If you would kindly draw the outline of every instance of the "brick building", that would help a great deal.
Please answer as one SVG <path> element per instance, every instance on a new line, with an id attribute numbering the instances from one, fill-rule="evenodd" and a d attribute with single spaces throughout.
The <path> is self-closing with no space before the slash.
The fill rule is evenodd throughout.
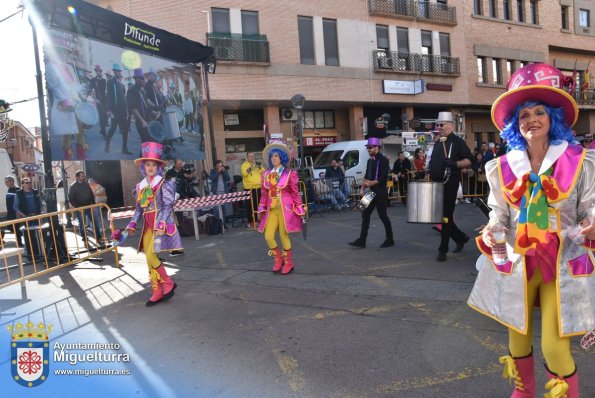
<path id="1" fill-rule="evenodd" d="M 98 0 L 93 3 L 214 47 L 218 58 L 215 74 L 209 76 L 215 142 L 218 158 L 239 164 L 246 151 L 259 150 L 264 146 L 263 125 L 272 133 L 281 131 L 287 139 L 295 139 L 296 121 L 290 98 L 298 92 L 306 98 L 304 111 L 306 155 L 316 155 L 328 142 L 363 138 L 364 132 L 381 136 L 388 130 L 427 130 L 440 110 L 452 110 L 457 116 L 457 129 L 464 132 L 471 147 L 482 141 L 499 142 L 498 132 L 491 122 L 489 112 L 492 102 L 503 93 L 510 74 L 528 62 L 549 62 L 570 75 L 574 69 L 578 70 L 576 97 L 581 111 L 576 127 L 577 135 L 595 131 L 594 83 L 583 91 L 584 70 L 591 61 L 591 70 L 595 69 L 595 30 L 592 17 L 595 12 L 595 0 L 434 0 L 427 2 L 408 0 L 347 0 L 301 1 L 183 0 L 167 3 L 151 0 Z M 387 128 L 374 122 L 385 113 L 391 116 Z"/>
<path id="2" fill-rule="evenodd" d="M 37 128 L 29 129 L 25 127 L 18 121 L 13 121 L 13 125 L 8 129 L 5 141 L 0 142 L 0 148 L 6 149 L 14 168 L 14 174 L 17 180 L 17 185 L 22 178 L 27 177 L 31 179 L 34 188 L 38 189 L 44 186 L 43 175 L 43 163 L 41 147 L 37 145 L 41 143 L 38 136 L 40 134 Z"/>

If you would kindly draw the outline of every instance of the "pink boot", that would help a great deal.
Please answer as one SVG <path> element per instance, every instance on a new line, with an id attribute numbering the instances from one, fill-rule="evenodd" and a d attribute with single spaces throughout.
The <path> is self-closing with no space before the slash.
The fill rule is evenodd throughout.
<path id="1" fill-rule="evenodd" d="M 535 388 L 534 363 L 532 352 L 529 356 L 517 358 L 510 356 L 506 356 L 500 357 L 500 362 L 504 364 L 503 377 L 514 381 L 515 387 L 510 398 L 534 398 L 536 393 Z"/>
<path id="2" fill-rule="evenodd" d="M 159 275 L 161 279 L 161 284 L 163 291 L 163 299 L 166 300 L 174 296 L 174 291 L 177 286 L 169 276 L 166 272 L 165 268 L 162 263 L 156 270 Z"/>
<path id="3" fill-rule="evenodd" d="M 283 268 L 281 272 L 282 276 L 288 274 L 292 272 L 294 268 L 294 263 L 292 259 L 292 250 L 290 249 L 288 250 L 283 252 L 283 256 L 285 257 Z"/>
<path id="4" fill-rule="evenodd" d="M 155 270 L 151 268 L 151 270 L 149 271 L 151 283 L 151 286 L 153 294 L 146 303 L 147 307 L 153 306 L 162 301 L 164 297 L 163 293 L 163 289 L 161 283 L 161 278 L 159 274 Z"/>
<path id="5" fill-rule="evenodd" d="M 77 159 L 78 160 L 86 160 L 87 156 L 86 157 L 87 154 L 88 146 L 84 144 L 78 144 L 77 142 L 76 146 L 76 150 L 77 154 L 76 153 Z"/>
<path id="6" fill-rule="evenodd" d="M 283 265 L 284 261 L 282 254 L 278 247 L 275 248 L 269 251 L 268 255 L 270 256 L 274 256 L 275 257 L 275 261 L 274 265 L 272 269 L 272 272 L 279 272 L 281 269 Z"/>
<path id="7" fill-rule="evenodd" d="M 579 398 L 579 391 L 578 374 L 577 369 L 569 376 L 560 377 L 550 371 L 546 365 L 546 370 L 548 381 L 545 386 L 549 392 L 544 396 L 547 398 Z"/>

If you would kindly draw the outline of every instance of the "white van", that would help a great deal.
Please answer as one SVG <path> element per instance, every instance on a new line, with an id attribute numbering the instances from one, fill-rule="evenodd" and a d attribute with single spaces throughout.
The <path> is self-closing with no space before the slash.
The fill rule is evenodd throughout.
<path id="1" fill-rule="evenodd" d="M 0 148 L 0 176 L 1 180 L 0 185 L 0 215 L 4 218 L 6 214 L 6 194 L 8 189 L 4 183 L 4 178 L 9 175 L 14 176 L 14 171 L 12 163 L 6 149 Z M 18 183 L 16 177 L 15 178 L 15 183 Z"/>
<path id="2" fill-rule="evenodd" d="M 359 140 L 357 141 L 344 141 L 331 144 L 324 148 L 323 152 L 318 156 L 313 165 L 314 173 L 314 178 L 318 178 L 320 172 L 325 172 L 327 167 L 330 167 L 332 160 L 342 160 L 345 167 L 345 177 L 354 177 L 357 185 L 361 184 L 365 176 L 367 161 L 369 157 L 366 147 L 367 140 Z"/>
<path id="3" fill-rule="evenodd" d="M 360 185 L 365 176 L 367 161 L 369 157 L 366 145 L 368 140 L 359 140 L 357 141 L 343 141 L 328 145 L 318 157 L 313 164 L 314 178 L 318 178 L 320 172 L 325 170 L 330 165 L 332 160 L 342 159 L 346 170 L 345 175 L 348 177 L 354 177 L 357 185 Z M 382 154 L 389 160 L 389 166 L 393 168 L 393 163 L 397 158 L 398 152 L 402 150 L 402 138 L 399 136 L 390 136 L 382 139 L 383 145 L 381 149 Z"/>

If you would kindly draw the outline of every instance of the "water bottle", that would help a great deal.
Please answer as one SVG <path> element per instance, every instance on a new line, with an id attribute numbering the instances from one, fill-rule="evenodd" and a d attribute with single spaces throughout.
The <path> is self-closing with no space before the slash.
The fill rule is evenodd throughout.
<path id="1" fill-rule="evenodd" d="M 494 263 L 498 265 L 502 265 L 508 262 L 506 243 L 506 235 L 505 228 L 500 222 L 491 228 L 494 239 L 496 243 L 492 248 L 492 255 Z"/>
<path id="2" fill-rule="evenodd" d="M 155 253 L 159 253 L 161 250 L 161 236 L 156 236 L 154 240 L 154 249 Z"/>

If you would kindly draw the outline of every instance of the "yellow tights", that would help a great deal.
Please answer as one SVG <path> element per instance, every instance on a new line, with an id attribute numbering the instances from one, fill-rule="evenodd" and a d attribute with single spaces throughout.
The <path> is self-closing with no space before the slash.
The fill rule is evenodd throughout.
<path id="1" fill-rule="evenodd" d="M 570 343 L 570 337 L 560 337 L 558 331 L 558 319 L 556 289 L 556 281 L 551 281 L 545 284 L 540 271 L 537 267 L 533 276 L 527 285 L 527 298 L 530 312 L 532 309 L 538 293 L 540 302 L 542 323 L 542 350 L 547 366 L 551 371 L 560 376 L 564 376 L 572 374 L 575 370 L 575 364 L 571 354 Z M 533 320 L 530 314 L 528 321 L 528 330 L 527 335 L 523 335 L 509 328 L 509 348 L 510 352 L 513 357 L 523 357 L 530 354 L 532 348 Z"/>
<path id="2" fill-rule="evenodd" d="M 149 268 L 149 270 L 158 268 L 162 264 L 158 257 L 157 253 L 154 252 L 154 236 L 153 232 L 150 228 L 146 228 L 142 236 L 143 250 L 145 254 Z"/>
<path id="3" fill-rule="evenodd" d="M 277 243 L 275 239 L 275 234 L 278 230 L 283 250 L 287 251 L 291 249 L 291 242 L 288 234 L 286 229 L 285 222 L 283 216 L 281 206 L 276 207 L 271 209 L 269 214 L 264 232 L 265 238 L 269 249 L 271 250 L 277 247 Z"/>

